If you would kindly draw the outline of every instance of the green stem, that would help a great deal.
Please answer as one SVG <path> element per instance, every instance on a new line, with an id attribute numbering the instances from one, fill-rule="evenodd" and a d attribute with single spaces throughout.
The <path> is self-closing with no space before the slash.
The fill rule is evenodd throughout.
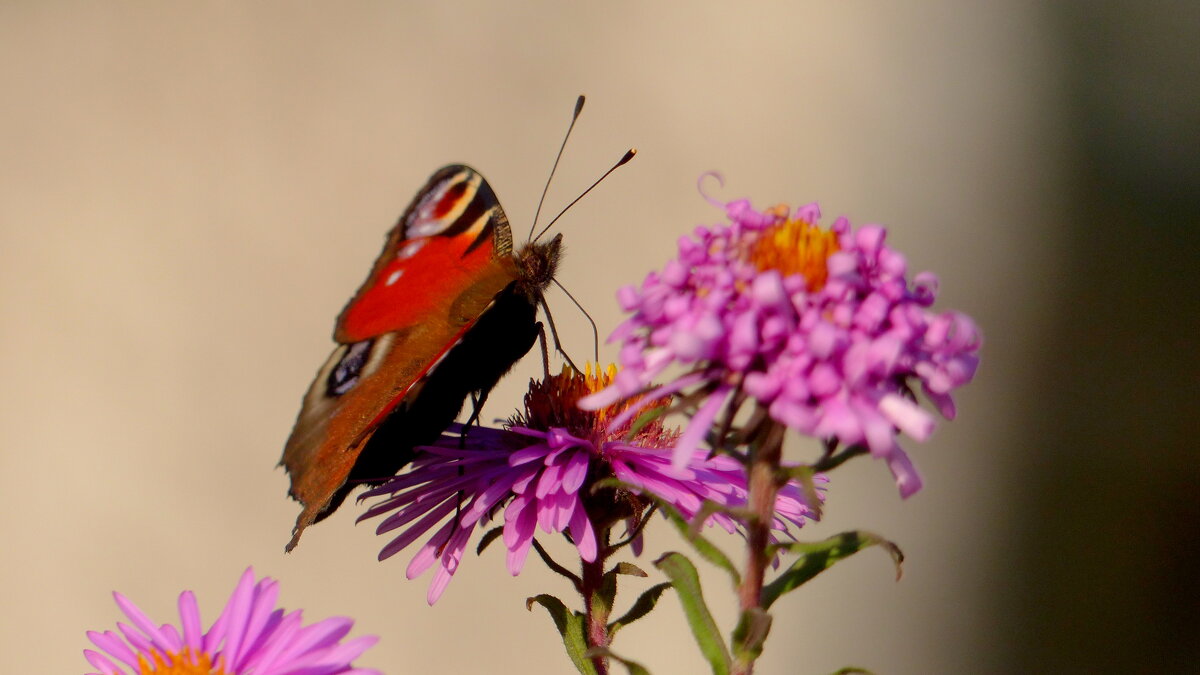
<path id="1" fill-rule="evenodd" d="M 604 567 L 609 551 L 608 547 L 601 547 L 594 562 L 581 561 L 581 591 L 586 609 L 585 624 L 585 633 L 589 648 L 599 647 L 608 648 L 611 643 L 611 637 L 608 631 L 608 625 L 611 609 L 603 597 Z M 601 656 L 593 656 L 592 661 L 598 675 L 608 675 L 608 658 Z"/>
<path id="2" fill-rule="evenodd" d="M 769 423 L 761 441 L 750 445 L 750 463 L 747 469 L 749 493 L 747 506 L 752 514 L 747 523 L 747 562 L 741 585 L 738 590 L 739 604 L 743 613 L 756 608 L 762 609 L 762 593 L 766 569 L 770 562 L 768 547 L 776 497 L 779 487 L 779 470 L 784 429 L 776 423 Z M 739 656 L 734 662 L 733 675 L 752 675 L 754 664 L 753 657 Z"/>

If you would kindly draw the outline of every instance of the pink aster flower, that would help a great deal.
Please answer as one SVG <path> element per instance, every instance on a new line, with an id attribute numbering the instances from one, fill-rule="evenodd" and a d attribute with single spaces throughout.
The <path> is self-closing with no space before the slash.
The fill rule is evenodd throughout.
<path id="1" fill-rule="evenodd" d="M 526 397 L 525 413 L 514 418 L 506 429 L 452 427 L 436 446 L 423 447 L 408 472 L 364 494 L 364 498 L 384 496 L 359 519 L 385 516 L 376 533 L 400 532 L 378 554 L 382 561 L 423 537 L 427 539 L 408 564 L 407 577 L 413 579 L 437 564 L 426 599 L 433 605 L 446 588 L 476 527 L 503 511 L 503 542 L 507 550 L 507 567 L 514 576 L 522 571 L 538 527 L 547 533 L 569 533 L 582 561 L 595 561 L 600 547 L 608 545 L 606 530 L 617 521 L 637 522 L 649 503 L 640 493 L 650 493 L 692 519 L 707 499 L 721 506 L 743 506 L 748 493 L 742 465 L 732 458 L 693 451 L 680 469 L 671 468 L 672 444 L 678 436 L 655 420 L 628 439 L 629 424 L 612 427 L 608 423 L 621 407 L 585 412 L 575 407 L 578 399 L 607 385 L 616 372 L 581 375 L 566 367 L 562 374 L 532 385 Z M 789 536 L 789 525 L 799 527 L 805 519 L 814 517 L 801 488 L 790 482 L 780 490 L 773 527 L 780 536 Z M 726 512 L 712 514 L 705 522 L 734 532 L 739 526 Z M 635 490 L 592 489 L 593 484 L 607 478 L 616 478 Z"/>
<path id="2" fill-rule="evenodd" d="M 122 594 L 114 593 L 115 600 L 132 625 L 118 621 L 118 633 L 88 631 L 88 639 L 107 654 L 88 649 L 83 653 L 91 665 L 100 671 L 97 675 L 291 675 L 380 675 L 379 671 L 352 667 L 352 661 L 377 641 L 378 637 L 366 636 L 343 642 L 354 621 L 343 617 L 329 618 L 304 627 L 300 610 L 288 613 L 276 606 L 278 583 L 268 578 L 257 581 L 252 569 L 247 568 L 221 614 L 207 631 L 203 630 L 196 600 L 191 591 L 184 591 L 179 598 L 180 626 L 157 624 Z"/>
<path id="3" fill-rule="evenodd" d="M 678 256 L 659 273 L 649 273 L 639 289 L 629 285 L 617 293 L 622 309 L 632 314 L 608 339 L 621 342 L 621 370 L 613 386 L 580 402 L 583 407 L 598 408 L 638 393 L 645 396 L 615 421 L 619 423 L 661 397 L 687 391 L 697 407 L 675 450 L 674 466 L 687 464 L 729 401 L 744 393 L 764 409 L 772 420 L 804 434 L 850 446 L 863 446 L 887 463 L 904 498 L 921 489 L 921 479 L 897 439 L 901 432 L 918 441 L 926 441 L 934 427 L 934 417 L 917 403 L 912 391 L 916 383 L 945 419 L 956 415 L 952 391 L 973 379 L 982 336 L 970 317 L 955 312 L 935 313 L 929 309 L 935 298 L 938 280 L 930 273 L 917 274 L 910 284 L 905 257 L 885 243 L 886 229 L 875 224 L 852 228 L 847 218 L 839 218 L 826 230 L 816 225 L 822 215 L 815 202 L 791 212 L 784 205 L 758 212 L 745 199 L 722 205 L 730 222 L 713 228 L 701 227 L 678 241 Z M 670 366 L 683 366 L 684 375 L 656 389 L 650 386 Z"/>

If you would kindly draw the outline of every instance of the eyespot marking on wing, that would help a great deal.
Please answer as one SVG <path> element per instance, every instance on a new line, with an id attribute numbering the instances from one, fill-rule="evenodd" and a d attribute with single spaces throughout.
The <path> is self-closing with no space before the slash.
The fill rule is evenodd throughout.
<path id="1" fill-rule="evenodd" d="M 335 396 L 341 396 L 352 389 L 358 382 L 360 374 L 367 362 L 374 339 L 368 339 L 350 345 L 344 349 L 342 355 L 336 365 L 329 374 L 326 385 L 326 389 L 329 394 Z"/>
<path id="2" fill-rule="evenodd" d="M 470 206 L 482 181 L 482 177 L 478 173 L 464 171 L 448 179 L 442 186 L 425 197 L 410 215 L 405 228 L 406 238 L 412 239 L 440 234 L 458 221 L 463 211 Z"/>

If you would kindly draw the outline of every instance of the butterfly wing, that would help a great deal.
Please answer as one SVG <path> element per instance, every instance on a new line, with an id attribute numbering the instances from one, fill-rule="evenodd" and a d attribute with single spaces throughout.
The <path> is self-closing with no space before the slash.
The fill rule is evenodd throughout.
<path id="1" fill-rule="evenodd" d="M 368 277 L 338 318 L 333 339 L 340 343 L 354 343 L 426 321 L 449 310 L 458 296 L 481 282 L 481 276 L 493 271 L 512 281 L 517 275 L 512 257 L 512 239 L 507 219 L 492 189 L 478 172 L 463 165 L 450 165 L 436 172 L 418 194 L 392 230 Z M 503 270 L 488 270 L 498 264 Z"/>
<path id="2" fill-rule="evenodd" d="M 491 304 L 518 277 L 507 220 L 491 188 L 477 171 L 455 164 L 436 171 L 391 231 L 368 277 L 338 318 L 333 338 L 339 343 L 310 386 L 281 460 L 291 479 L 290 495 L 304 505 L 287 550 L 294 547 L 303 529 L 317 520 L 344 486 L 366 441 L 430 369 L 454 347 Z"/>

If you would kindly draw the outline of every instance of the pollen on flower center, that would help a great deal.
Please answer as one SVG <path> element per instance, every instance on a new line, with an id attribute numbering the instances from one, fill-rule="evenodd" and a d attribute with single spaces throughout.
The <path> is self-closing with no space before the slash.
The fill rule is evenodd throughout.
<path id="1" fill-rule="evenodd" d="M 608 373 L 603 373 L 598 366 L 594 375 L 589 363 L 586 375 L 578 373 L 568 366 L 564 366 L 561 374 L 548 376 L 543 382 L 531 381 L 530 388 L 525 397 L 524 415 L 519 415 L 511 421 L 516 425 L 544 431 L 555 427 L 571 429 L 580 432 L 603 428 L 604 411 L 592 412 L 578 410 L 577 403 L 579 399 L 608 385 L 616 372 L 616 366 L 611 366 Z"/>
<path id="2" fill-rule="evenodd" d="M 828 276 L 827 261 L 830 256 L 840 250 L 836 233 L 822 229 L 801 219 L 786 220 L 786 207 L 777 207 L 771 212 L 778 213 L 782 211 L 781 222 L 763 230 L 746 252 L 745 258 L 761 271 L 776 270 L 786 277 L 800 273 L 806 278 L 810 292 L 823 288 Z"/>
<path id="3" fill-rule="evenodd" d="M 563 428 L 578 436 L 588 438 L 600 448 L 607 440 L 623 438 L 633 422 L 627 422 L 617 429 L 608 428 L 610 421 L 636 402 L 639 397 L 634 396 L 595 410 L 581 410 L 578 404 L 580 399 L 609 387 L 615 380 L 619 369 L 613 364 L 604 369 L 589 363 L 582 374 L 565 365 L 560 374 L 551 376 L 540 382 L 533 381 L 525 397 L 525 410 L 509 420 L 512 425 L 543 431 L 553 428 Z M 665 429 L 657 419 L 640 430 L 637 441 L 645 445 L 657 447 L 672 440 L 676 432 Z M 647 408 L 666 407 L 669 403 L 669 398 L 650 404 Z"/>
<path id="4" fill-rule="evenodd" d="M 148 661 L 145 655 L 140 655 L 138 660 L 139 670 L 139 675 L 228 675 L 222 667 L 214 667 L 208 654 L 195 652 L 185 648 L 182 653 L 170 653 L 165 655 L 158 651 L 152 653 L 153 662 Z"/>

